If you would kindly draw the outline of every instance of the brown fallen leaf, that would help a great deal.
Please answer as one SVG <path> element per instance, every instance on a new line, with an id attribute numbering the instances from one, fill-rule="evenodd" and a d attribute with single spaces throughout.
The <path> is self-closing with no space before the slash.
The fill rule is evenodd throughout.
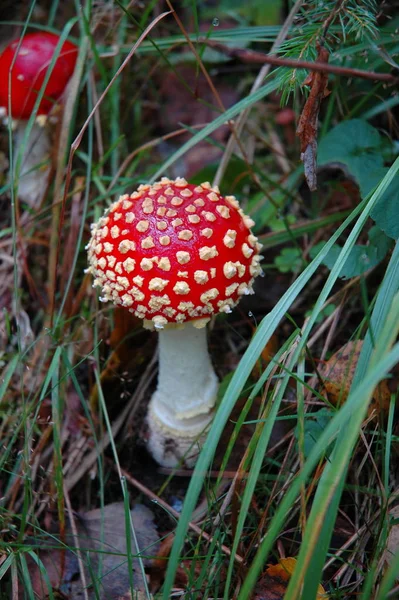
<path id="1" fill-rule="evenodd" d="M 292 557 L 280 559 L 278 565 L 269 565 L 267 569 L 257 584 L 253 595 L 252 600 L 281 600 L 283 599 L 288 586 L 288 582 L 296 567 L 297 559 Z M 328 600 L 328 596 L 323 587 L 319 584 L 318 589 L 317 600 Z"/>
<path id="2" fill-rule="evenodd" d="M 155 594 L 160 588 L 164 579 L 169 557 L 175 537 L 172 533 L 163 539 L 160 545 L 157 557 L 153 560 L 151 565 L 148 570 L 150 578 L 151 592 Z M 200 577 L 202 565 L 201 561 L 198 557 L 194 563 L 190 560 L 183 560 L 178 567 L 176 573 L 174 581 L 174 590 L 185 591 L 188 593 L 190 582 Z M 208 582 L 205 579 L 202 590 L 196 589 L 192 592 L 195 597 L 206 593 L 206 586 Z M 220 576 L 223 579 L 226 573 L 224 567 L 221 567 Z M 193 572 L 194 568 L 194 578 L 189 574 Z"/>
<path id="3" fill-rule="evenodd" d="M 310 86 L 310 92 L 301 114 L 296 132 L 301 141 L 301 160 L 303 161 L 305 177 L 310 190 L 313 191 L 317 189 L 316 163 L 317 155 L 317 134 L 318 118 L 321 102 L 330 92 L 327 90 L 328 76 L 327 72 L 312 72 L 306 79 L 304 84 Z M 327 63 L 329 59 L 329 51 L 324 47 L 319 44 L 318 51 L 317 62 L 322 62 Z"/>
<path id="4" fill-rule="evenodd" d="M 157 555 L 153 560 L 151 565 L 148 570 L 150 579 L 150 590 L 154 593 L 160 588 L 164 579 L 169 557 L 175 537 L 173 534 L 166 536 L 160 544 Z"/>
<path id="5" fill-rule="evenodd" d="M 40 560 L 52 589 L 52 591 L 56 598 L 69 598 L 74 579 L 79 578 L 79 567 L 76 555 L 70 551 L 65 551 L 63 554 L 59 549 L 54 549 L 50 551 L 46 549 L 35 548 L 35 554 L 38 560 Z M 27 555 L 26 558 L 30 580 L 34 595 L 35 600 L 47 600 L 49 597 L 49 589 L 46 580 L 38 566 L 31 556 Z M 24 600 L 25 596 L 23 588 L 25 584 L 20 580 L 19 593 L 19 600 Z M 63 572 L 61 574 L 61 565 L 64 564 Z M 77 597 L 83 600 L 85 596 Z"/>
<path id="6" fill-rule="evenodd" d="M 124 504 L 119 502 L 107 505 L 103 509 L 96 509 L 76 517 L 76 524 L 81 555 L 85 569 L 85 575 L 89 600 L 113 600 L 130 598 L 130 581 L 128 567 Z M 81 579 L 76 552 L 66 549 L 63 562 L 60 550 L 39 550 L 35 551 L 44 566 L 53 589 L 69 598 L 76 600 L 84 599 L 84 585 Z M 158 538 L 152 512 L 145 506 L 138 504 L 131 511 L 131 517 L 136 534 L 139 548 L 145 567 L 151 563 L 150 557 L 158 553 Z M 28 558 L 28 565 L 33 589 L 38 600 L 48 600 L 48 588 L 42 574 L 33 560 Z M 145 589 L 136 548 L 132 539 L 131 546 L 133 573 L 134 598 Z M 75 541 L 69 528 L 66 538 L 68 545 L 75 550 Z M 96 592 L 94 588 L 92 578 L 93 573 L 96 578 L 95 582 Z M 64 561 L 64 571 L 60 571 Z"/>
<path id="7" fill-rule="evenodd" d="M 399 523 L 393 522 L 399 520 L 399 506 L 396 506 L 391 509 L 390 513 L 390 519 L 393 523 L 390 527 L 387 540 L 386 548 L 384 552 L 384 562 L 386 566 L 390 566 L 399 552 Z M 399 573 L 398 575 L 395 581 L 399 581 Z"/>
<path id="8" fill-rule="evenodd" d="M 339 406 L 347 400 L 363 344 L 363 340 L 357 340 L 348 342 L 334 354 L 331 357 L 320 371 L 320 374 L 323 380 L 322 393 L 326 394 L 329 401 L 335 406 Z M 391 397 L 392 386 L 397 387 L 397 380 L 394 378 L 381 381 L 375 389 L 373 393 L 368 412 L 369 416 L 375 410 L 377 414 L 388 414 Z"/>

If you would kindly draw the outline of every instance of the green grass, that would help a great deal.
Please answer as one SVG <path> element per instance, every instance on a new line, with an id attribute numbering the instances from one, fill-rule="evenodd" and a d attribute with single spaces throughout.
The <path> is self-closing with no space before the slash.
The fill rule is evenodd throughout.
<path id="1" fill-rule="evenodd" d="M 86 571 L 86 598 L 102 598 L 104 571 L 102 550 L 95 566 L 84 543 L 71 543 L 70 529 L 73 512 L 101 508 L 113 502 L 123 502 L 127 553 L 119 556 L 129 573 L 127 591 L 135 597 L 134 561 L 146 582 L 144 558 L 154 551 L 142 544 L 128 507 L 138 501 L 154 506 L 143 490 L 139 493 L 124 476 L 137 449 L 138 428 L 128 434 L 117 412 L 125 410 L 118 395 L 110 394 L 101 377 L 111 358 L 107 343 L 113 327 L 113 308 L 100 304 L 84 274 L 89 226 L 119 194 L 178 171 L 191 150 L 203 143 L 213 146 L 212 134 L 251 108 L 249 126 L 244 128 L 239 141 L 254 150 L 252 164 L 234 156 L 222 179 L 221 190 L 228 193 L 229 185 L 257 219 L 267 265 L 272 265 L 276 250 L 295 245 L 301 251 L 303 267 L 296 277 L 265 267 L 271 290 L 278 279 L 285 290 L 267 311 L 258 300 L 256 329 L 251 339 L 251 319 L 242 313 L 228 321 L 221 319 L 210 341 L 227 356 L 230 347 L 239 348 L 241 359 L 230 379 L 189 483 L 173 473 L 161 484 L 158 472 L 144 484 L 168 503 L 177 490 L 185 499 L 179 520 L 163 515 L 159 535 L 175 537 L 156 598 L 170 599 L 177 580 L 188 598 L 249 599 L 267 565 L 286 553 L 299 561 L 284 596 L 286 600 L 314 600 L 320 582 L 331 598 L 386 599 L 394 596 L 399 574 L 399 556 L 386 567 L 384 558 L 390 525 L 390 511 L 396 500 L 398 485 L 395 469 L 397 437 L 396 392 L 392 391 L 391 408 L 386 418 L 366 420 L 373 389 L 399 362 L 399 247 L 397 242 L 384 262 L 361 276 L 361 283 L 346 287 L 339 274 L 355 243 L 365 243 L 372 210 L 399 172 L 399 158 L 368 197 L 352 204 L 325 209 L 321 195 L 312 197 L 311 208 L 301 187 L 299 145 L 282 143 L 291 173 L 283 177 L 269 135 L 272 130 L 284 141 L 284 130 L 274 118 L 279 111 L 277 92 L 288 70 L 275 70 L 250 93 L 258 68 L 235 72 L 219 55 L 208 62 L 198 38 L 200 34 L 227 44 L 267 51 L 281 30 L 281 24 L 266 25 L 248 20 L 236 7 L 219 3 L 218 21 L 233 17 L 226 30 L 209 24 L 199 33 L 204 7 L 199 0 L 175 8 L 216 87 L 239 85 L 236 101 L 223 113 L 215 100 L 193 98 L 193 108 L 213 105 L 216 116 L 198 130 L 175 119 L 174 130 L 187 130 L 183 142 L 178 135 L 166 150 L 157 112 L 168 109 L 159 86 L 168 73 L 178 73 L 177 90 L 194 89 L 181 73 L 182 53 L 197 76 L 201 68 L 166 7 L 156 2 L 126 11 L 115 1 L 99 25 L 99 4 L 88 0 L 82 8 L 77 2 L 63 14 L 60 3 L 53 2 L 45 24 L 37 20 L 34 1 L 27 13 L 13 15 L 4 25 L 53 31 L 79 44 L 78 63 L 62 121 L 53 140 L 53 176 L 47 195 L 38 206 L 29 208 L 17 199 L 23 147 L 15 159 L 11 122 L 5 133 L 13 179 L 0 182 L 7 209 L 0 240 L 11 259 L 3 284 L 12 299 L 4 308 L 4 346 L 1 350 L 0 407 L 0 599 L 36 599 L 34 564 L 46 585 L 49 599 L 57 598 L 57 585 L 42 555 L 45 549 L 69 551 Z M 333 93 L 321 107 L 320 137 L 341 121 L 361 115 L 389 134 L 387 112 L 397 105 L 391 89 L 365 82 L 331 78 Z M 360 337 L 365 339 L 347 402 L 338 409 L 325 402 L 331 418 L 308 452 L 304 450 L 307 425 L 324 401 L 314 370 L 323 351 L 328 357 L 347 341 Z M 329 42 L 336 48 L 331 63 L 359 67 L 361 52 L 368 54 L 367 69 L 388 70 L 371 37 L 339 39 L 340 24 L 335 24 Z M 148 401 L 155 369 L 139 362 L 141 350 L 131 338 L 134 372 L 117 374 L 138 401 Z M 324 9 L 305 6 L 288 35 L 291 46 L 309 33 L 309 45 L 317 28 L 312 23 Z M 345 325 L 332 321 L 315 344 L 311 337 L 324 326 L 323 310 L 329 301 L 340 307 Z M 266 344 L 278 332 L 279 348 L 257 377 L 253 373 Z M 250 422 L 254 428 L 232 481 L 230 463 Z M 379 43 L 395 57 L 394 25 L 381 27 Z M 323 258 L 337 241 L 343 247 L 331 272 L 323 266 Z M 275 448 L 274 432 L 283 421 L 298 426 Z M 355 527 L 347 549 L 338 534 L 341 518 Z M 305 91 L 299 87 L 290 106 L 299 117 Z M 44 90 L 43 86 L 25 132 L 26 145 Z M 322 239 L 326 244 L 313 260 L 308 259 L 311 247 Z M 221 465 L 213 461 L 221 437 L 225 446 Z M 235 420 L 230 440 L 222 437 L 229 420 Z M 201 538 L 189 526 L 194 521 L 209 537 Z M 276 232 L 267 227 L 276 218 L 284 227 Z M 238 418 L 231 416 L 238 401 L 244 403 Z M 151 584 L 144 584 L 143 598 L 151 598 Z M 206 498 L 206 507 L 197 521 L 197 509 Z M 98 391 L 98 405 L 92 402 L 94 385 Z M 106 543 L 103 522 L 98 538 Z M 217 164 L 212 164 L 207 173 L 216 174 Z M 250 0 L 259 9 L 261 0 Z"/>

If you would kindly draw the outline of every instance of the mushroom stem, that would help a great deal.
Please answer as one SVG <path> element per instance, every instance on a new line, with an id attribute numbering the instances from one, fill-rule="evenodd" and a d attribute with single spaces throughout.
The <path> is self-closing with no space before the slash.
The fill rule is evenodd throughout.
<path id="1" fill-rule="evenodd" d="M 215 403 L 218 384 L 216 375 L 213 369 L 208 351 L 206 327 L 197 328 L 190 322 L 185 325 L 183 329 L 173 328 L 166 328 L 159 331 L 159 367 L 158 388 L 153 397 L 153 404 L 159 406 L 160 414 L 165 404 L 177 420 L 187 419 L 209 412 Z"/>
<path id="2" fill-rule="evenodd" d="M 148 446 L 154 457 L 162 466 L 175 466 L 191 447 L 195 446 L 184 460 L 188 467 L 195 462 L 194 456 L 199 452 L 195 441 L 212 419 L 218 386 L 218 381 L 212 366 L 207 347 L 206 327 L 198 329 L 191 323 L 186 323 L 183 329 L 167 327 L 159 332 L 159 370 L 158 387 L 151 400 L 148 416 L 149 436 Z"/>

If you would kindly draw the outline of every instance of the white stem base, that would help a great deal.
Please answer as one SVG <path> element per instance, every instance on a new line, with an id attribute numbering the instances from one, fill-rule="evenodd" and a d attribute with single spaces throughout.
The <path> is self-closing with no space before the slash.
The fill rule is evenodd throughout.
<path id="1" fill-rule="evenodd" d="M 191 469 L 195 464 L 200 450 L 205 440 L 207 433 L 207 426 L 212 420 L 214 414 L 212 410 L 207 415 L 201 415 L 201 419 L 185 419 L 178 421 L 179 428 L 174 430 L 169 427 L 165 427 L 164 422 L 159 419 L 151 402 L 147 416 L 148 434 L 147 446 L 150 452 L 157 463 L 165 467 L 173 468 L 180 464 Z"/>
<path id="2" fill-rule="evenodd" d="M 148 447 L 156 461 L 161 465 L 170 467 L 175 466 L 188 453 L 184 461 L 187 466 L 192 466 L 195 462 L 204 431 L 212 419 L 218 387 L 218 381 L 213 369 L 207 349 L 206 328 L 197 329 L 189 322 L 183 329 L 166 329 L 159 332 L 159 371 L 158 388 L 151 398 L 147 421 L 149 429 Z"/>

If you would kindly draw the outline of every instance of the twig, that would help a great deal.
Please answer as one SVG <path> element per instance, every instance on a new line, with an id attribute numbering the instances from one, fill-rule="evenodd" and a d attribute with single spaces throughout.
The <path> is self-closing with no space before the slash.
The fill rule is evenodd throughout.
<path id="1" fill-rule="evenodd" d="M 203 39 L 201 42 L 220 51 L 229 56 L 245 62 L 275 66 L 296 68 L 301 68 L 316 72 L 325 72 L 353 78 L 360 78 L 381 81 L 389 83 L 398 83 L 399 77 L 388 73 L 377 73 L 377 72 L 338 66 L 315 61 L 315 62 L 296 59 L 284 58 L 279 58 L 273 55 L 245 49 L 231 48 L 212 40 L 207 40 Z"/>
<path id="2" fill-rule="evenodd" d="M 161 506 L 178 520 L 180 517 L 180 513 L 171 507 L 167 502 L 163 500 L 129 474 L 126 470 L 120 469 L 121 473 L 129 483 L 135 487 L 152 500 Z M 188 527 L 191 529 L 200 537 L 205 538 L 208 542 L 212 542 L 213 538 L 194 523 L 190 522 Z M 223 544 L 219 547 L 226 555 L 231 556 L 232 554 L 229 548 Z M 234 556 L 235 561 L 241 564 L 243 563 L 243 559 L 240 555 L 236 554 Z M 113 465 L 115 470 L 117 469 L 116 465 Z"/>
<path id="3" fill-rule="evenodd" d="M 329 330 L 326 341 L 324 344 L 321 356 L 318 360 L 323 361 L 330 341 L 332 336 L 332 332 L 334 331 L 338 320 L 341 314 L 342 306 L 340 305 L 335 308 L 331 315 L 325 318 L 314 334 L 309 340 L 307 346 L 309 350 L 324 333 L 328 328 Z M 325 306 L 323 304 L 322 311 Z"/>
<path id="4" fill-rule="evenodd" d="M 83 562 L 81 553 L 80 549 L 78 532 L 76 526 L 71 503 L 68 491 L 64 485 L 64 496 L 66 504 L 70 522 L 72 532 L 72 536 L 74 541 L 80 574 L 83 592 L 85 600 L 89 600 L 87 588 L 87 584 Z"/>
<path id="5" fill-rule="evenodd" d="M 291 173 L 291 168 L 288 160 L 282 143 L 276 131 L 275 132 L 267 121 L 265 124 L 268 134 L 270 138 L 270 147 L 275 157 L 276 162 L 285 177 Z"/>
<path id="6" fill-rule="evenodd" d="M 328 75 L 325 69 L 321 72 L 311 72 L 303 83 L 310 86 L 310 92 L 303 107 L 297 126 L 296 133 L 300 140 L 301 153 L 301 157 L 304 167 L 304 174 L 310 191 L 315 191 L 317 187 L 317 142 L 318 120 L 321 104 L 324 98 L 330 93 L 327 88 L 328 82 Z M 329 52 L 317 41 L 316 46 L 318 53 L 316 62 L 320 62 L 327 65 L 329 58 Z"/>
<path id="7" fill-rule="evenodd" d="M 323 24 L 321 38 L 325 39 L 328 30 L 331 24 L 332 24 L 343 5 L 348 0 L 338 0 L 334 8 L 329 15 L 325 20 Z"/>
<path id="8" fill-rule="evenodd" d="M 381 509 L 380 509 L 374 513 L 369 522 L 368 522 L 357 530 L 336 552 L 326 563 L 323 568 L 323 572 L 325 572 L 344 552 L 368 530 L 371 531 L 371 526 L 376 520 L 380 518 L 381 514 Z M 396 489 L 391 495 L 389 499 L 387 508 L 391 507 L 398 499 L 399 489 Z M 345 564 L 348 566 L 348 563 Z"/>
<path id="9" fill-rule="evenodd" d="M 15 560 L 11 565 L 11 570 L 12 592 L 12 596 L 11 600 L 18 600 L 20 596 L 19 595 L 19 588 L 18 573 Z"/>

